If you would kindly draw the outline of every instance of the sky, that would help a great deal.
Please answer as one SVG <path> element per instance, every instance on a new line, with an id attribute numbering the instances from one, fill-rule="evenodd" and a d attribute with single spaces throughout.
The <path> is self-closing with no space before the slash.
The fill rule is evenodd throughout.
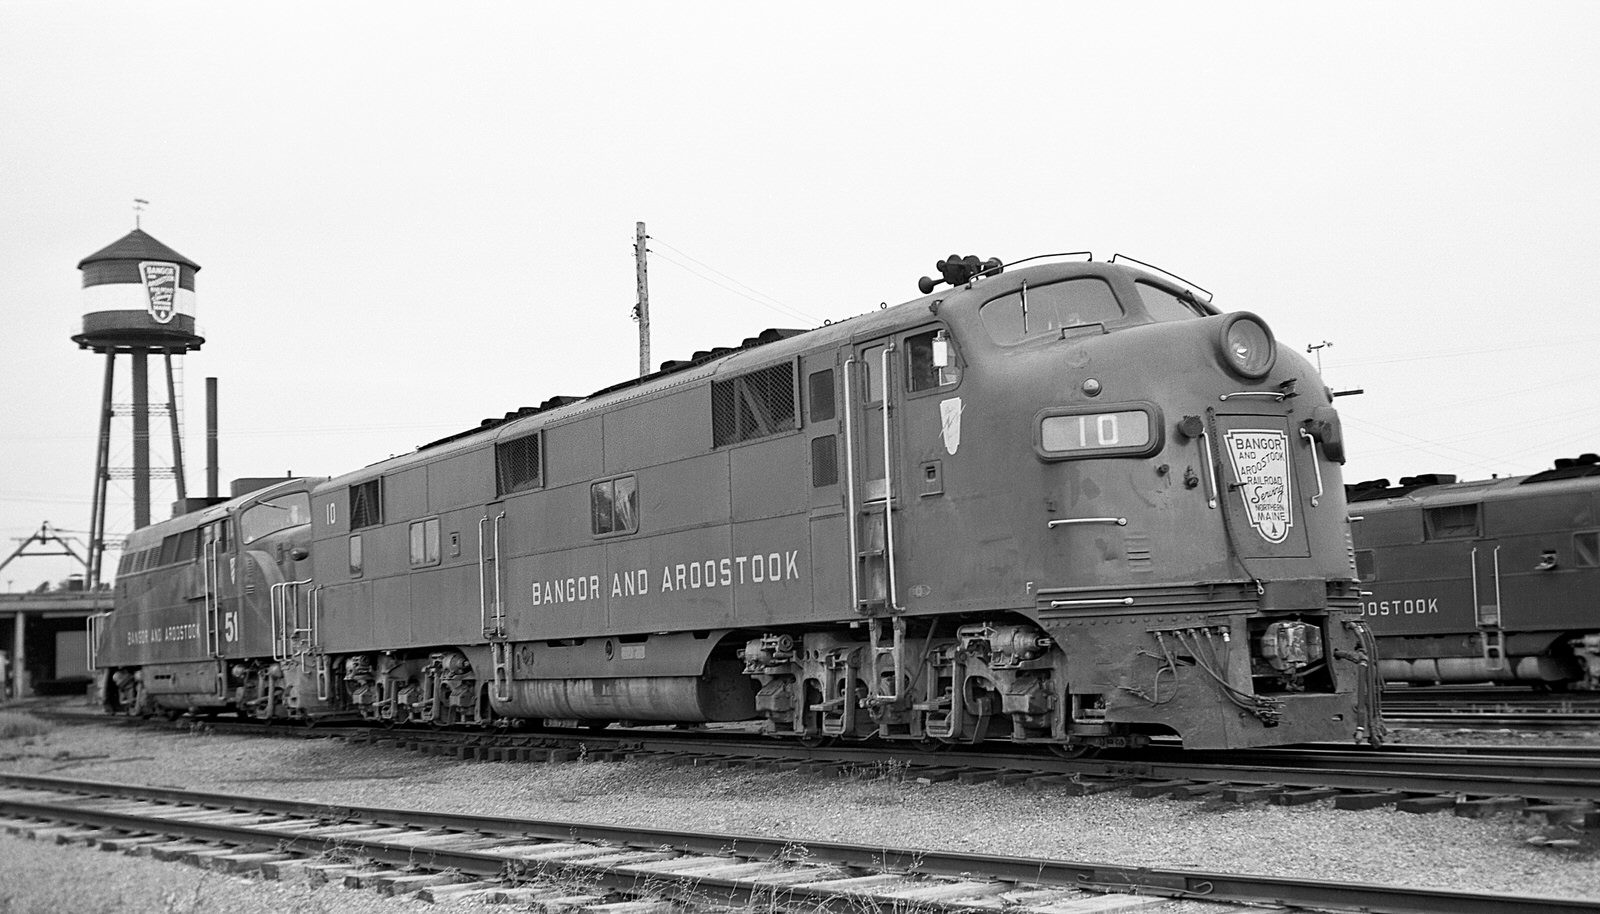
<path id="1" fill-rule="evenodd" d="M 584 395 L 638 373 L 634 225 L 647 223 L 653 363 L 737 342 L 768 327 L 813 327 L 917 296 L 915 280 L 952 252 L 1013 260 L 1056 251 L 1120 252 L 1163 267 L 1213 292 L 1218 307 L 1260 314 L 1284 348 L 1315 351 L 1337 400 L 1347 438 L 1346 482 L 1440 471 L 1470 478 L 1529 473 L 1600 446 L 1594 279 L 1583 276 L 1600 251 L 1600 4 L 1589 2 L 1176 3 L 706 2 L 218 3 L 0 0 L 0 523 L 0 552 L 8 554 L 46 522 L 81 541 L 89 525 L 103 360 L 69 341 L 83 317 L 80 261 L 133 229 L 137 197 L 142 229 L 202 266 L 195 283 L 205 347 L 182 360 L 189 494 L 204 494 L 204 378 L 219 378 L 221 477 L 336 475 L 555 395 Z M 24 590 L 74 571 L 70 558 L 27 555 L 0 571 L 0 588 Z M 132 527 L 131 484 L 114 481 L 107 520 L 113 536 Z M 129 423 L 117 421 L 113 465 L 132 465 Z"/>

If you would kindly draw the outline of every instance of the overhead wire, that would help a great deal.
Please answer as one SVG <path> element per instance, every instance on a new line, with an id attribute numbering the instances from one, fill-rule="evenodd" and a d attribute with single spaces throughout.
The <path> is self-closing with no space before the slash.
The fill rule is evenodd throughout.
<path id="1" fill-rule="evenodd" d="M 650 242 L 671 250 L 701 268 L 728 281 L 722 282 L 652 247 L 651 251 L 660 258 L 701 279 L 776 312 L 807 321 L 814 326 L 823 323 L 820 318 L 792 306 L 745 283 L 690 255 L 653 235 Z"/>

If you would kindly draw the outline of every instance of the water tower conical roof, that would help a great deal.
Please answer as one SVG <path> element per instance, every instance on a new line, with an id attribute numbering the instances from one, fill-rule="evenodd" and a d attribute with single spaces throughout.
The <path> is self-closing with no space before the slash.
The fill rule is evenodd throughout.
<path id="1" fill-rule="evenodd" d="M 80 271 L 87 264 L 116 260 L 155 260 L 177 263 L 198 272 L 200 266 L 162 243 L 141 229 L 136 228 L 112 244 L 84 258 L 77 264 Z"/>

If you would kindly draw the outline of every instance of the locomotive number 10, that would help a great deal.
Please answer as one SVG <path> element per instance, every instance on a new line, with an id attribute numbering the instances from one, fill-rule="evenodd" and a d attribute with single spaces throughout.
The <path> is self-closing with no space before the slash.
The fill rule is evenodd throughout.
<path id="1" fill-rule="evenodd" d="M 1141 410 L 1049 415 L 1042 419 L 1040 441 L 1041 449 L 1048 454 L 1063 456 L 1077 456 L 1100 451 L 1138 449 L 1147 446 L 1151 439 L 1151 426 L 1149 414 Z"/>

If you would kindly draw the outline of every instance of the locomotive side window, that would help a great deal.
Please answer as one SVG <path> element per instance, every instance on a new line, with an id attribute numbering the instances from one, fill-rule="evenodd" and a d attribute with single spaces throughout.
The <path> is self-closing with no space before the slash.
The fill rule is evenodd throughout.
<path id="1" fill-rule="evenodd" d="M 813 487 L 821 487 L 838 484 L 838 466 L 836 436 L 827 435 L 812 439 L 811 445 L 811 456 Z"/>
<path id="2" fill-rule="evenodd" d="M 935 358 L 935 339 L 942 332 L 936 329 L 906 337 L 908 389 L 913 392 L 955 385 L 960 380 L 960 370 L 951 358 L 948 367 L 940 367 Z M 946 347 L 950 346 L 948 339 L 941 340 Z"/>
<path id="3" fill-rule="evenodd" d="M 519 491 L 536 488 L 541 484 L 540 432 L 528 436 L 496 444 L 496 461 L 497 493 L 502 496 Z"/>
<path id="4" fill-rule="evenodd" d="M 1578 567 L 1600 567 L 1600 532 L 1594 531 L 1576 532 L 1573 537 L 1575 560 Z"/>
<path id="5" fill-rule="evenodd" d="M 359 533 L 349 536 L 348 541 L 349 569 L 352 576 L 360 576 L 363 572 L 363 554 L 362 537 Z"/>
<path id="6" fill-rule="evenodd" d="M 1148 313 L 1158 321 L 1183 320 L 1205 315 L 1203 311 L 1194 303 L 1170 292 L 1152 283 L 1137 280 L 1135 284 Z"/>
<path id="7" fill-rule="evenodd" d="M 1450 505 L 1428 508 L 1424 511 L 1425 523 L 1425 538 L 1432 539 L 1466 538 L 1479 536 L 1481 528 L 1479 504 Z"/>
<path id="8" fill-rule="evenodd" d="M 440 519 L 436 517 L 410 523 L 410 563 L 413 567 L 438 564 L 440 560 Z"/>
<path id="9" fill-rule="evenodd" d="M 246 545 L 260 538 L 280 530 L 310 522 L 310 504 L 309 495 L 305 493 L 292 493 L 253 505 L 240 515 L 241 534 Z"/>
<path id="10" fill-rule="evenodd" d="M 795 365 L 791 362 L 753 371 L 724 381 L 712 381 L 712 424 L 713 446 L 718 447 L 762 438 L 792 430 L 798 426 L 797 394 L 795 388 Z"/>
<path id="11" fill-rule="evenodd" d="M 1082 278 L 1029 288 L 1026 283 L 1018 290 L 987 302 L 979 312 L 985 328 L 995 342 L 1003 345 L 1017 343 L 1029 338 L 1056 335 L 1066 328 L 1115 321 L 1123 318 L 1123 312 L 1108 284 L 1099 278 Z"/>
<path id="12" fill-rule="evenodd" d="M 349 487 L 349 502 L 350 526 L 354 529 L 382 524 L 381 495 L 381 477 Z"/>
<path id="13" fill-rule="evenodd" d="M 809 417 L 812 422 L 831 420 L 835 417 L 834 381 L 832 368 L 810 374 L 809 379 Z"/>
<path id="14" fill-rule="evenodd" d="M 631 475 L 594 483 L 591 487 L 591 506 L 592 530 L 595 535 L 616 535 L 636 532 L 638 523 L 638 498 L 636 477 Z"/>
<path id="15" fill-rule="evenodd" d="M 881 369 L 884 350 L 884 345 L 876 345 L 862 351 L 856 375 L 862 395 L 862 402 L 869 404 L 881 401 L 884 393 L 875 380 Z"/>
<path id="16" fill-rule="evenodd" d="M 1362 582 L 1370 582 L 1375 580 L 1377 576 L 1376 566 L 1377 562 L 1374 550 L 1356 550 L 1355 557 L 1357 579 Z"/>

